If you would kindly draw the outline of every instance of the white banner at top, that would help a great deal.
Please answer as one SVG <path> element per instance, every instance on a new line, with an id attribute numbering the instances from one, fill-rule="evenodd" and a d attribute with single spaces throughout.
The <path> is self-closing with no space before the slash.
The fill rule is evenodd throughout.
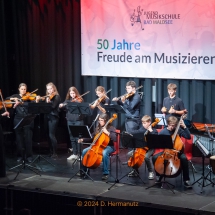
<path id="1" fill-rule="evenodd" d="M 106 0 L 82 0 L 81 2 L 82 68 L 82 75 L 128 77 L 151 78 L 182 79 L 215 79 L 215 12 L 214 8 L 215 4 L 215 0 L 209 0 L 205 1 L 199 0 L 185 0 L 175 1 L 169 0 L 165 1 L 161 0 L 154 1 L 148 0 L 116 0 L 112 1 Z"/>

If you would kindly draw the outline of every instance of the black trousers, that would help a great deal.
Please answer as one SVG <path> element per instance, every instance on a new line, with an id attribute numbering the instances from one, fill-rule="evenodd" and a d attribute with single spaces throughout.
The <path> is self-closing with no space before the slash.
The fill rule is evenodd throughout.
<path id="1" fill-rule="evenodd" d="M 22 157 L 24 156 L 23 152 L 25 152 L 27 158 L 32 156 L 32 141 L 33 131 L 32 131 L 34 126 L 34 122 L 30 123 L 32 124 L 26 126 L 15 129 L 16 140 L 17 148 L 17 155 L 18 157 Z M 15 118 L 14 121 L 14 125 L 18 125 L 16 124 L 23 118 Z"/>
<path id="2" fill-rule="evenodd" d="M 185 154 L 183 153 L 179 153 L 178 156 L 180 160 L 182 172 L 183 172 L 183 181 L 185 181 L 190 180 L 189 175 L 189 166 L 188 161 Z M 163 152 L 161 152 L 157 154 L 152 157 L 152 161 L 155 167 L 155 163 L 158 157 L 159 156 L 163 154 Z M 157 176 L 159 176 L 159 174 L 155 171 Z"/>
<path id="3" fill-rule="evenodd" d="M 138 130 L 140 125 L 140 118 L 133 118 L 135 119 L 131 118 L 133 119 L 127 118 L 126 117 L 125 124 L 125 128 L 127 132 L 132 132 L 134 130 Z"/>
<path id="4" fill-rule="evenodd" d="M 45 128 L 45 132 L 48 136 L 48 140 L 50 151 L 51 153 L 56 154 L 57 152 L 57 141 L 56 136 L 55 136 L 58 124 L 59 118 L 59 117 L 54 115 L 48 114 L 47 113 L 44 117 Z"/>

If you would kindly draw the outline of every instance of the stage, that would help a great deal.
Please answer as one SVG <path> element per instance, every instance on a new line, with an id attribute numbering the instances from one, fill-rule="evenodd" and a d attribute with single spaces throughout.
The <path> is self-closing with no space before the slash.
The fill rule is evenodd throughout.
<path id="1" fill-rule="evenodd" d="M 88 178 L 82 179 L 77 176 L 68 181 L 80 167 L 77 162 L 72 170 L 72 162 L 66 159 L 70 154 L 61 149 L 58 160 L 47 159 L 55 165 L 54 167 L 42 159 L 34 164 L 40 171 L 41 176 L 25 168 L 14 181 L 14 179 L 17 174 L 18 169 L 7 171 L 7 178 L 0 178 L 1 208 L 1 214 L 14 214 L 22 208 L 30 208 L 33 214 L 69 214 L 75 211 L 79 214 L 86 212 L 89 214 L 108 214 L 117 212 L 122 213 L 129 214 L 133 213 L 138 214 L 142 214 L 144 209 L 144 214 L 170 214 L 174 213 L 181 214 L 213 214 L 215 210 L 215 188 L 210 185 L 204 188 L 201 194 L 201 185 L 195 184 L 191 190 L 184 188 L 183 183 L 181 180 L 181 175 L 172 179 L 169 178 L 166 180 L 175 185 L 174 193 L 166 187 L 162 188 L 158 186 L 148 189 L 145 188 L 154 184 L 156 180 L 147 180 L 148 174 L 144 163 L 140 169 L 140 177 L 143 179 L 144 183 L 137 177 L 126 177 L 130 170 L 127 166 L 122 164 L 126 159 L 127 149 L 121 149 L 119 158 L 118 179 L 126 175 L 122 180 L 110 189 L 109 189 L 113 183 L 102 181 L 101 178 L 102 174 L 101 170 L 101 166 L 94 170 L 90 170 L 90 175 L 94 181 L 92 181 Z M 197 171 L 195 174 L 195 180 L 201 177 L 202 170 L 201 165 L 201 158 L 193 158 L 193 162 Z M 114 156 L 112 159 L 112 177 L 109 178 L 114 181 L 116 176 L 116 161 Z M 11 156 L 7 158 L 7 168 L 17 165 L 15 157 Z M 191 169 L 190 174 L 191 182 L 194 181 Z M 206 167 L 210 159 L 206 159 Z M 207 174 L 209 170 L 205 168 Z M 212 174 L 212 181 L 214 176 Z"/>

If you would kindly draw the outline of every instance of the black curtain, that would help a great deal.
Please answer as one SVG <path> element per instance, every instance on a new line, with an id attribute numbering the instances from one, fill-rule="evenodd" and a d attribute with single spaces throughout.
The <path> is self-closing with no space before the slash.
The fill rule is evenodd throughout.
<path id="1" fill-rule="evenodd" d="M 96 99 L 95 90 L 96 86 L 100 85 L 104 86 L 107 90 L 111 88 L 113 90 L 107 95 L 111 98 L 125 94 L 125 85 L 127 81 L 134 80 L 138 86 L 143 85 L 143 88 L 139 90 L 144 92 L 141 108 L 141 115 L 147 114 L 152 116 L 156 113 L 160 113 L 162 105 L 163 98 L 167 96 L 167 91 L 166 86 L 171 82 L 176 83 L 178 87 L 177 91 L 177 95 L 182 98 L 188 111 L 188 119 L 194 122 L 211 123 L 215 123 L 215 116 L 213 115 L 215 81 L 199 80 L 181 80 L 151 79 L 130 77 L 126 78 L 95 76 L 81 76 L 81 38 L 80 1 L 76 0 L 24 0 L 20 1 L 14 0 L 5 0 L 0 3 L 1 10 L 0 25 L 1 34 L 0 35 L 0 60 L 1 78 L 0 83 L 5 97 L 17 91 L 19 83 L 24 82 L 28 85 L 28 91 L 32 91 L 39 87 L 38 95 L 45 95 L 45 85 L 49 82 L 55 83 L 63 101 L 67 91 L 70 86 L 76 86 L 81 94 L 89 90 L 91 94 L 87 94 L 84 98 L 86 102 L 91 102 Z M 124 115 L 120 115 L 117 121 L 117 127 L 124 130 Z M 155 86 L 155 99 L 153 99 L 153 95 L 152 86 Z M 92 117 L 87 120 L 90 123 Z"/>

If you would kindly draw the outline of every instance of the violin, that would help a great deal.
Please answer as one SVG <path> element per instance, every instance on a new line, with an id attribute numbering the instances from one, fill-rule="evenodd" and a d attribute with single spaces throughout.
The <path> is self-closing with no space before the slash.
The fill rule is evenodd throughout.
<path id="1" fill-rule="evenodd" d="M 37 94 L 33 93 L 36 92 L 38 89 L 35 90 L 31 92 L 28 92 L 26 93 L 22 96 L 21 101 L 30 101 L 28 100 L 32 101 L 36 99 Z M 16 99 L 20 100 L 21 99 L 15 98 L 10 98 L 10 100 L 16 100 Z"/>
<path id="2" fill-rule="evenodd" d="M 172 136 L 173 146 L 174 149 L 165 149 L 162 155 L 158 156 L 158 157 L 155 163 L 155 171 L 161 175 L 165 175 L 167 177 L 174 177 L 179 173 L 180 167 L 180 160 L 178 157 L 178 153 L 182 150 L 183 146 L 183 143 L 181 139 L 178 134 L 178 131 L 180 127 L 180 121 L 184 119 L 186 116 L 187 115 L 182 115 L 178 123 L 174 133 Z M 165 163 L 165 168 L 164 166 Z"/>
<path id="3" fill-rule="evenodd" d="M 105 92 L 103 96 L 97 99 L 91 103 L 89 104 L 92 105 L 93 105 L 96 101 L 98 106 L 103 100 L 107 98 L 106 94 L 110 92 L 112 89 L 110 89 L 106 92 Z"/>
<path id="4" fill-rule="evenodd" d="M 91 91 L 87 91 L 87 92 L 71 100 L 73 101 L 70 102 L 80 102 L 80 104 L 83 100 L 83 98 L 82 97 L 90 92 Z"/>
<path id="5" fill-rule="evenodd" d="M 136 148 L 135 152 L 134 152 L 133 156 L 130 157 L 128 161 L 128 166 L 137 169 L 135 168 L 139 168 L 142 164 L 144 162 L 145 156 L 149 149 L 148 147 L 143 147 L 145 148 Z M 153 122 L 150 126 L 154 127 L 161 121 L 157 118 L 156 117 L 155 122 Z M 144 137 L 148 134 L 149 130 L 148 130 L 144 133 Z"/>
<path id="6" fill-rule="evenodd" d="M 110 140 L 110 137 L 101 131 L 94 137 L 93 142 L 90 149 L 84 156 L 82 160 L 83 165 L 89 168 L 96 169 L 101 163 L 103 155 L 103 151 L 107 146 Z M 104 128 L 106 128 L 108 124 L 113 123 L 111 122 L 117 118 L 117 114 L 113 114 L 113 117 L 109 119 L 107 123 L 105 124 Z"/>
<path id="7" fill-rule="evenodd" d="M 51 100 L 58 94 L 55 92 L 52 93 L 41 97 L 39 99 L 43 101 L 47 98 L 49 98 Z"/>
<path id="8" fill-rule="evenodd" d="M 9 100 L 4 100 L 6 101 L 1 102 L 3 101 L 0 101 L 0 109 L 1 109 L 5 106 L 7 108 L 12 108 L 13 104 L 17 103 L 16 102 L 12 102 Z"/>
<path id="9" fill-rule="evenodd" d="M 123 97 L 126 99 L 127 99 L 135 94 L 135 92 L 131 91 L 133 92 L 127 93 L 118 97 L 117 100 L 118 100 Z M 138 90 L 143 87 L 142 85 L 138 87 L 135 89 Z"/>

